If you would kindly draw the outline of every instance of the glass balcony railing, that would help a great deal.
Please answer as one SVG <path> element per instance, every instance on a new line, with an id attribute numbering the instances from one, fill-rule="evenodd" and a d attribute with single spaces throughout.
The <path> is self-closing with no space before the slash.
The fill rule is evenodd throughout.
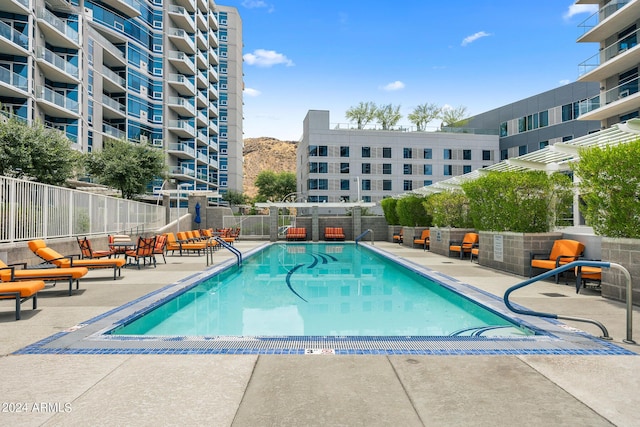
<path id="1" fill-rule="evenodd" d="M 3 67 L 0 67 L 0 81 L 14 87 L 26 92 L 28 91 L 28 79 L 7 69 Z"/>
<path id="2" fill-rule="evenodd" d="M 195 87 L 193 83 L 184 75 L 180 74 L 169 74 L 168 79 L 168 80 L 171 84 L 171 82 L 179 83 L 183 84 L 186 88 L 192 92 L 195 92 Z"/>
<path id="3" fill-rule="evenodd" d="M 19 32 L 9 25 L 4 22 L 0 21 L 0 37 L 4 38 L 21 47 L 28 50 L 29 46 L 29 38 L 25 35 Z"/>
<path id="4" fill-rule="evenodd" d="M 182 52 L 179 52 L 171 51 L 168 56 L 171 61 L 171 59 L 178 60 L 185 62 L 190 68 L 194 68 L 194 63 L 189 56 Z"/>
<path id="5" fill-rule="evenodd" d="M 189 155 L 190 156 L 195 157 L 195 149 L 192 147 L 186 144 L 182 143 L 172 143 L 174 144 L 169 144 L 168 150 L 173 151 L 178 151 L 183 152 Z"/>
<path id="6" fill-rule="evenodd" d="M 185 166 L 176 166 L 178 167 L 174 167 L 170 168 L 170 173 L 172 174 L 176 174 L 189 176 L 194 177 L 196 176 L 195 170 Z"/>
<path id="7" fill-rule="evenodd" d="M 62 108 L 77 114 L 79 113 L 79 105 L 78 101 L 73 100 L 64 95 L 44 86 L 37 86 L 37 92 L 38 98 L 47 101 L 56 105 Z"/>
<path id="8" fill-rule="evenodd" d="M 77 45 L 79 42 L 79 35 L 77 31 L 76 31 L 67 24 L 44 7 L 42 7 L 37 9 L 37 17 L 43 20 L 48 23 L 55 28 L 62 34 L 63 34 Z"/>
<path id="9" fill-rule="evenodd" d="M 58 69 L 68 74 L 77 79 L 79 78 L 79 71 L 78 67 L 72 64 L 68 61 L 43 46 L 37 46 L 36 53 L 37 57 L 44 60 L 52 65 Z"/>
<path id="10" fill-rule="evenodd" d="M 115 72 L 103 65 L 102 70 L 102 75 L 117 84 L 123 87 L 125 87 L 126 83 L 126 80 Z"/>
<path id="11" fill-rule="evenodd" d="M 590 16 L 577 26 L 582 30 L 583 35 L 623 7 L 628 4 L 632 0 L 613 0 L 606 4 L 606 5 Z"/>
<path id="12" fill-rule="evenodd" d="M 169 128 L 173 128 L 182 129 L 190 133 L 191 134 L 195 134 L 196 132 L 194 127 L 189 122 L 182 120 L 169 120 L 168 125 Z"/>
<path id="13" fill-rule="evenodd" d="M 195 106 L 191 100 L 186 98 L 176 97 L 168 97 L 167 101 L 169 105 L 176 105 L 181 106 L 188 110 L 192 113 L 195 113 Z"/>
<path id="14" fill-rule="evenodd" d="M 599 95 L 583 101 L 579 105 L 579 113 L 584 114 L 602 107 L 614 102 L 622 100 L 627 97 L 638 93 L 640 85 L 640 78 L 635 78 L 610 89 Z"/>
<path id="15" fill-rule="evenodd" d="M 120 112 L 124 114 L 126 112 L 126 108 L 125 105 L 124 105 L 105 94 L 103 94 L 102 97 L 102 101 L 104 105 L 106 105 L 112 109 Z"/>
<path id="16" fill-rule="evenodd" d="M 103 133 L 104 133 L 116 139 L 126 139 L 126 132 L 105 123 L 103 123 Z"/>
<path id="17" fill-rule="evenodd" d="M 637 45 L 637 41 L 640 30 L 638 30 L 623 39 L 617 41 L 608 46 L 586 60 L 579 64 L 579 75 L 581 76 L 593 70 L 602 64 L 631 49 Z"/>

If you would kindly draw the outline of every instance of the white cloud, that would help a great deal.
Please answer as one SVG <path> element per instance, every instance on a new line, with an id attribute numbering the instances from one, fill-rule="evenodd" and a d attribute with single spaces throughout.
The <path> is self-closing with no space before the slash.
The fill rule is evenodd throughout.
<path id="1" fill-rule="evenodd" d="M 267 3 L 261 0 L 245 0 L 241 3 L 243 7 L 248 8 L 257 8 L 268 7 Z"/>
<path id="2" fill-rule="evenodd" d="M 561 85 L 566 85 L 572 82 L 570 81 L 572 80 L 566 79 L 562 79 L 564 80 L 560 80 L 559 83 Z"/>
<path id="3" fill-rule="evenodd" d="M 394 81 L 382 87 L 383 90 L 388 91 L 394 91 L 403 89 L 405 86 L 404 82 L 398 81 Z"/>
<path id="4" fill-rule="evenodd" d="M 244 61 L 248 65 L 255 65 L 259 67 L 263 67 L 267 68 L 276 65 L 283 64 L 287 66 L 294 66 L 294 63 L 284 55 L 275 51 L 271 50 L 260 49 L 256 49 L 253 53 L 248 53 L 243 56 Z"/>
<path id="5" fill-rule="evenodd" d="M 481 38 L 490 36 L 491 34 L 487 33 L 484 31 L 479 31 L 481 32 L 476 32 L 475 34 L 468 36 L 464 38 L 461 44 L 463 46 L 465 46 Z"/>
<path id="6" fill-rule="evenodd" d="M 262 94 L 261 93 L 259 90 L 258 90 L 251 88 L 245 87 L 244 91 L 244 95 L 251 97 L 256 97 Z"/>
<path id="7" fill-rule="evenodd" d="M 569 19 L 576 15 L 588 13 L 591 14 L 595 13 L 598 9 L 598 4 L 580 5 L 572 4 L 562 17 L 566 20 L 570 20 Z"/>

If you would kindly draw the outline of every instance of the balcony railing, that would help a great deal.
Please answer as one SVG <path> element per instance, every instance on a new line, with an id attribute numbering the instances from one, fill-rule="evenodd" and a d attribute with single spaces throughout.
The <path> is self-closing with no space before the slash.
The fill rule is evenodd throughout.
<path id="1" fill-rule="evenodd" d="M 9 25 L 4 22 L 0 21 L 0 37 L 4 38 L 23 48 L 28 50 L 29 46 L 29 37 L 19 32 Z"/>
<path id="2" fill-rule="evenodd" d="M 116 139 L 126 139 L 126 132 L 105 123 L 103 123 L 103 133 L 104 133 Z"/>
<path id="3" fill-rule="evenodd" d="M 195 157 L 195 149 L 192 147 L 184 143 L 172 143 L 174 144 L 169 144 L 168 150 L 171 151 L 178 151 L 183 152 L 187 154 L 192 157 Z"/>
<path id="4" fill-rule="evenodd" d="M 105 94 L 103 94 L 102 97 L 102 101 L 104 105 L 106 105 L 112 109 L 120 112 L 124 114 L 125 114 L 126 110 L 126 109 L 125 105 L 124 105 Z"/>
<path id="5" fill-rule="evenodd" d="M 77 45 L 79 42 L 79 35 L 77 31 L 76 31 L 63 21 L 45 8 L 41 7 L 42 8 L 37 8 L 37 17 L 43 20 L 51 25 L 55 28 L 62 34 L 63 34 Z"/>
<path id="6" fill-rule="evenodd" d="M 189 122 L 182 120 L 169 120 L 168 125 L 169 128 L 175 128 L 182 129 L 190 133 L 190 134 L 194 134 L 196 133 L 195 129 Z"/>
<path id="7" fill-rule="evenodd" d="M 0 67 L 0 81 L 26 92 L 28 91 L 28 79 L 3 67 Z"/>
<path id="8" fill-rule="evenodd" d="M 43 86 L 37 86 L 37 93 L 39 98 L 52 103 L 64 109 L 68 110 L 77 114 L 79 113 L 79 103 L 47 87 Z"/>
<path id="9" fill-rule="evenodd" d="M 584 35 L 601 22 L 623 7 L 632 0 L 613 0 L 579 24 L 578 28 L 582 29 L 582 34 Z"/>
<path id="10" fill-rule="evenodd" d="M 579 66 L 579 75 L 581 76 L 591 71 L 599 66 L 603 63 L 608 61 L 636 46 L 637 44 L 637 40 L 640 30 L 636 30 L 635 32 L 621 40 L 618 40 L 584 61 Z"/>
<path id="11" fill-rule="evenodd" d="M 53 66 L 77 79 L 79 78 L 79 71 L 78 67 L 72 64 L 52 51 L 48 49 L 43 46 L 37 46 L 36 53 L 38 58 L 43 59 L 47 62 L 53 65 Z"/>
<path id="12" fill-rule="evenodd" d="M 187 175 L 185 176 L 195 177 L 196 175 L 195 170 L 187 167 L 185 166 L 178 166 L 176 167 L 170 168 L 170 173 L 172 174 Z"/>
<path id="13" fill-rule="evenodd" d="M 102 75 L 117 84 L 123 87 L 125 87 L 126 83 L 126 80 L 118 74 L 107 67 L 103 65 L 102 71 Z"/>

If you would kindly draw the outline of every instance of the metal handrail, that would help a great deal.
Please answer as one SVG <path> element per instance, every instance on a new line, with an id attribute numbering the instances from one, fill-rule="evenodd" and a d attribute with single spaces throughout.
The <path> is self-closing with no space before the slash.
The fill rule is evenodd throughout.
<path id="1" fill-rule="evenodd" d="M 240 266 L 242 265 L 242 254 L 239 250 L 235 248 L 220 237 L 216 236 L 212 238 L 214 239 L 213 240 L 217 241 L 220 245 L 228 250 L 236 256 L 237 260 L 237 265 Z M 209 265 L 208 262 L 208 256 L 207 259 L 207 265 Z"/>
<path id="2" fill-rule="evenodd" d="M 637 344 L 632 338 L 632 282 L 630 274 L 626 268 L 619 264 L 599 261 L 582 261 L 578 260 L 564 265 L 524 281 L 507 289 L 503 298 L 506 306 L 512 311 L 519 314 L 548 318 L 567 320 L 589 323 L 596 325 L 602 330 L 603 334 L 602 339 L 612 340 L 605 326 L 601 323 L 595 320 L 577 317 L 519 309 L 514 307 L 509 300 L 509 295 L 516 290 L 536 282 L 550 277 L 570 269 L 583 266 L 606 268 L 614 267 L 620 269 L 627 279 L 626 302 L 627 315 L 626 316 L 627 326 L 626 330 L 627 334 L 623 342 L 631 344 Z M 576 282 L 576 292 L 578 292 L 581 284 Z"/>
<path id="3" fill-rule="evenodd" d="M 358 236 L 356 237 L 355 242 L 356 246 L 357 246 L 359 242 L 365 235 L 370 234 L 370 241 L 373 246 L 374 244 L 374 233 L 372 229 L 368 229 L 366 230 Z"/>

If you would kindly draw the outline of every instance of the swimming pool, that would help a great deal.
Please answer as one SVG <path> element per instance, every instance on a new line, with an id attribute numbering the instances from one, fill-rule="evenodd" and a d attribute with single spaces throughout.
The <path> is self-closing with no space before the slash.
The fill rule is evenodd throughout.
<path id="1" fill-rule="evenodd" d="M 229 269 L 214 276 L 113 331 L 117 335 L 208 336 L 479 336 L 527 336 L 534 332 L 461 295 L 444 285 L 404 267 L 364 247 L 342 243 L 289 243 L 269 246 L 245 261 L 242 267 Z"/>
<path id="2" fill-rule="evenodd" d="M 18 350 L 13 354 L 300 354 L 361 354 L 412 355 L 510 355 L 520 354 L 628 355 L 633 353 L 610 342 L 601 340 L 555 320 L 516 314 L 508 310 L 501 298 L 462 282 L 445 274 L 425 267 L 370 244 L 361 244 L 359 249 L 385 258 L 414 274 L 425 277 L 481 305 L 502 318 L 514 322 L 517 327 L 534 331 L 533 335 L 494 336 L 491 331 L 441 336 L 409 335 L 405 336 L 301 335 L 276 336 L 206 335 L 118 335 L 113 332 L 218 275 L 239 273 L 234 259 L 228 259 L 204 270 L 190 275 L 121 306 Z M 253 244 L 247 245 L 243 253 L 246 268 L 253 257 L 260 257 L 264 248 L 279 243 L 265 243 L 257 247 Z M 302 297 L 307 299 L 293 272 L 290 285 Z M 306 256 L 299 264 L 309 265 L 310 259 Z M 288 297 L 300 298 L 288 290 Z M 302 251 L 301 245 L 291 251 Z M 318 264 L 322 265 L 322 258 L 318 256 Z M 326 266 L 331 265 L 328 257 Z M 176 265 L 182 264 L 178 258 Z"/>

